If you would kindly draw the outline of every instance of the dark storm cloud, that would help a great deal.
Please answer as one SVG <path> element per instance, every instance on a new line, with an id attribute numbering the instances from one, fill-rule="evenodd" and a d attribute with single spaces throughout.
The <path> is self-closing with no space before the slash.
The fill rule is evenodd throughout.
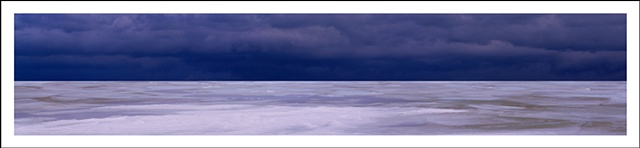
<path id="1" fill-rule="evenodd" d="M 262 14 L 258 15 L 238 14 L 200 14 L 141 15 L 119 14 L 100 15 L 82 14 L 17 14 L 15 18 L 15 32 L 16 80 L 626 80 L 626 14 L 569 14 L 563 15 L 541 14 L 475 14 L 471 15 L 455 14 L 368 14 Z"/>

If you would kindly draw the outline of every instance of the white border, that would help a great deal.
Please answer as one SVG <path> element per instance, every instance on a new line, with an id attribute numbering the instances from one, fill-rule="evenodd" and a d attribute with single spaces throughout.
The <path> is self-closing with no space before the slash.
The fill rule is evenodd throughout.
<path id="1" fill-rule="evenodd" d="M 496 147 L 515 146 L 540 147 L 549 146 L 563 147 L 567 146 L 580 147 L 638 147 L 638 100 L 639 96 L 638 51 L 638 19 L 638 2 L 5 2 L 1 3 L 2 17 L 2 142 L 2 147 L 74 147 L 83 146 L 117 147 L 121 146 L 174 147 L 211 146 L 276 146 L 280 147 L 291 146 L 304 146 L 323 147 L 340 146 L 347 147 L 354 146 L 377 147 L 426 146 Z M 628 120 L 626 136 L 13 136 L 13 65 L 14 59 L 13 55 L 14 20 L 12 16 L 16 13 L 627 13 L 627 29 L 627 89 Z"/>

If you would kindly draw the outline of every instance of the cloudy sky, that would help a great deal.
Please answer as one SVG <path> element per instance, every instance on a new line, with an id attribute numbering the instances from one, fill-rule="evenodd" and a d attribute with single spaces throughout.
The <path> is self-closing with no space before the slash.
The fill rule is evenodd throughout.
<path id="1" fill-rule="evenodd" d="M 292 14 L 107 14 L 15 14 L 15 80 L 626 80 L 626 15 L 620 14 Z"/>

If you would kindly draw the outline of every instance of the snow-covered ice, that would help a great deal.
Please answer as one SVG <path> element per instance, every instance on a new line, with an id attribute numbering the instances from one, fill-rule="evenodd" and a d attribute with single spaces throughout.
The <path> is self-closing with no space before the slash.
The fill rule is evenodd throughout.
<path id="1" fill-rule="evenodd" d="M 502 82 L 472 82 L 374 81 L 346 82 L 318 81 L 231 82 L 211 81 L 155 81 L 119 82 L 115 81 L 99 82 L 77 81 L 16 81 L 15 86 L 15 135 L 22 135 L 505 135 L 626 135 L 626 82 L 617 81 L 563 82 L 518 82 L 514 81 Z"/>

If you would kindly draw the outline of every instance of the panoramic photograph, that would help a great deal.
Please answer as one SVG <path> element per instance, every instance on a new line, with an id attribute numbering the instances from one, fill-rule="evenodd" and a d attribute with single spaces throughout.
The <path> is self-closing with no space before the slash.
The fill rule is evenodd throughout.
<path id="1" fill-rule="evenodd" d="M 61 14 L 15 13 L 14 19 L 14 135 L 401 135 L 627 135 L 627 14 L 380 14 L 233 14 Z"/>

